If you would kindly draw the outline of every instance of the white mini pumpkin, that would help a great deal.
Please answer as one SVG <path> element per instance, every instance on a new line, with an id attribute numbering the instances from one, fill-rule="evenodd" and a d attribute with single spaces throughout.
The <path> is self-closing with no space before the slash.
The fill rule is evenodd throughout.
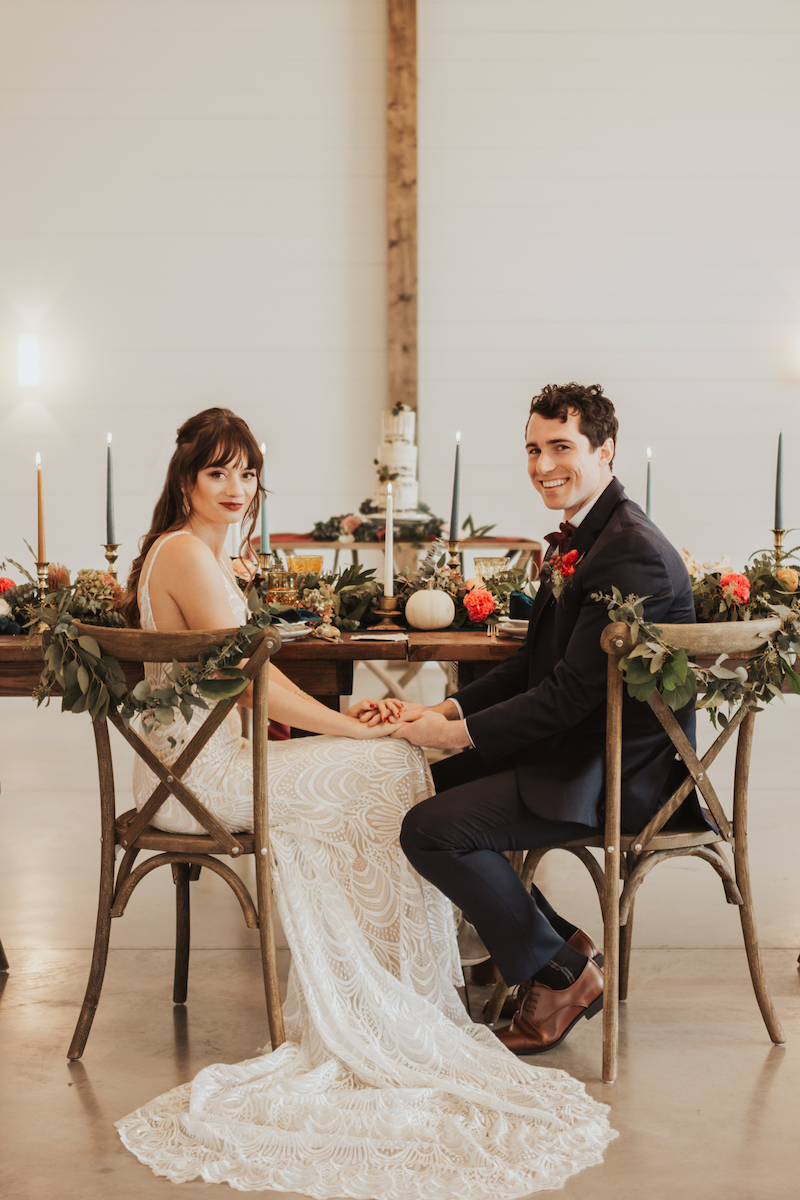
<path id="1" fill-rule="evenodd" d="M 409 625 L 419 630 L 434 630 L 446 628 L 451 624 L 455 616 L 455 605 L 453 599 L 447 592 L 429 587 L 413 593 L 409 598 L 405 607 L 405 617 Z"/>

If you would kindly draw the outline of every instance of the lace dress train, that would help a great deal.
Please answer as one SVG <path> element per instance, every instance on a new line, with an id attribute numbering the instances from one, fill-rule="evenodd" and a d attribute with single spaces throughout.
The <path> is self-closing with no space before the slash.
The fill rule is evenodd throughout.
<path id="1" fill-rule="evenodd" d="M 411 869 L 396 839 L 405 811 L 433 791 L 423 754 L 403 741 L 314 737 L 269 745 L 270 825 L 276 902 L 292 955 L 285 1019 L 288 1040 L 282 1047 L 237 1064 L 214 1064 L 201 1071 L 194 1080 L 159 1097 L 117 1123 L 124 1144 L 143 1162 L 172 1181 L 226 1182 L 239 1190 L 297 1191 L 316 1198 L 355 1197 L 364 1200 L 477 1200 L 518 1197 L 561 1185 L 570 1175 L 599 1162 L 612 1136 L 606 1113 L 567 1072 L 521 1063 L 484 1027 L 471 1022 L 455 989 L 461 980 L 451 903 Z M 247 743 L 229 744 L 231 770 L 220 775 L 219 746 L 211 754 L 226 824 L 235 817 L 229 793 L 236 779 L 249 781 Z"/>

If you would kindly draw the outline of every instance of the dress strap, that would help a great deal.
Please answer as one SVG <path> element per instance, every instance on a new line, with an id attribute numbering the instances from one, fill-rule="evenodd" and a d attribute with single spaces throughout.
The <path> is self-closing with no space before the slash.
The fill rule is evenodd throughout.
<path id="1" fill-rule="evenodd" d="M 183 534 L 188 536 L 192 536 L 188 530 L 178 530 L 167 534 L 158 544 L 154 549 L 146 575 L 141 584 L 141 589 L 144 591 L 148 589 L 149 579 L 156 559 L 160 550 L 167 541 L 176 536 Z"/>

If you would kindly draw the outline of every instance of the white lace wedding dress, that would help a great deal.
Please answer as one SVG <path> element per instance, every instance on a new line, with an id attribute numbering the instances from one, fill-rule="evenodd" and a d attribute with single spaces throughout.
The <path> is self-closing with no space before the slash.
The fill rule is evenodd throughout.
<path id="1" fill-rule="evenodd" d="M 239 1064 L 215 1064 L 117 1123 L 123 1142 L 144 1164 L 173 1181 L 225 1182 L 240 1190 L 297 1191 L 316 1198 L 353 1197 L 366 1200 L 500 1200 L 560 1186 L 572 1174 L 599 1162 L 611 1137 L 605 1108 L 565 1072 L 520 1062 L 483 1026 L 472 1024 L 455 989 L 461 980 L 451 903 L 409 867 L 396 838 L 405 811 L 433 791 L 422 752 L 399 740 L 360 741 L 322 736 L 269 744 L 271 845 L 277 905 L 293 958 L 285 1014 L 288 1042 Z M 193 782 L 231 831 L 252 828 L 249 748 L 230 716 L 192 769 Z M 162 824 L 169 828 L 191 829 L 192 819 L 164 806 Z M 154 628 L 146 581 L 141 590 L 142 628 Z M 136 803 L 143 803 L 156 781 L 137 774 Z M 236 617 L 244 620 L 244 605 L 230 587 Z M 159 668 L 149 668 L 148 676 L 155 685 Z"/>

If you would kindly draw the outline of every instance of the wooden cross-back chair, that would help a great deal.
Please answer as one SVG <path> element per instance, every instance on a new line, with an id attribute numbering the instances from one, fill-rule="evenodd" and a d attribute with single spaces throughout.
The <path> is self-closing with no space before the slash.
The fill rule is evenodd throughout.
<path id="1" fill-rule="evenodd" d="M 270 1038 L 273 1048 L 285 1041 L 278 977 L 273 921 L 267 792 L 268 670 L 270 656 L 281 647 L 280 636 L 270 629 L 256 635 L 244 671 L 253 682 L 253 793 L 254 833 L 230 833 L 183 781 L 189 768 L 237 700 L 218 701 L 174 762 L 166 766 L 154 753 L 146 740 L 114 715 L 93 722 L 98 764 L 102 832 L 100 890 L 92 963 L 84 1001 L 67 1058 L 77 1060 L 83 1054 L 100 996 L 107 960 L 112 917 L 121 917 L 134 889 L 148 873 L 162 866 L 170 865 L 176 889 L 176 944 L 173 1003 L 184 1004 L 187 994 L 190 927 L 189 885 L 205 866 L 223 878 L 239 900 L 247 927 L 259 929 Z M 167 633 L 90 627 L 78 626 L 99 643 L 102 652 L 125 662 L 195 662 L 203 652 L 219 645 L 233 630 Z M 145 805 L 116 817 L 114 775 L 108 728 L 110 722 L 160 781 Z M 151 820 L 171 793 L 207 831 L 197 835 L 170 833 L 152 827 Z M 256 903 L 240 877 L 217 856 L 228 855 L 235 859 L 247 854 L 255 855 Z M 135 868 L 135 860 L 141 851 L 157 852 Z M 115 875 L 116 846 L 125 850 Z"/>
<path id="2" fill-rule="evenodd" d="M 635 895 L 641 883 L 655 865 L 686 854 L 707 861 L 720 876 L 728 903 L 738 906 L 752 984 L 767 1031 L 775 1045 L 785 1041 L 766 983 L 754 917 L 748 856 L 747 819 L 749 773 L 755 715 L 742 704 L 702 758 L 698 757 L 675 717 L 657 692 L 648 701 L 688 770 L 687 778 L 637 836 L 621 835 L 622 706 L 624 682 L 618 663 L 632 648 L 629 626 L 614 622 L 602 634 L 602 645 L 608 656 L 605 812 L 605 834 L 530 851 L 513 853 L 510 859 L 529 889 L 539 862 L 553 848 L 571 852 L 586 866 L 596 886 L 604 921 L 604 954 L 603 1081 L 616 1080 L 619 1001 L 627 999 Z M 659 626 L 667 643 L 695 655 L 744 659 L 763 646 L 764 637 L 780 628 L 779 617 L 749 622 Z M 732 797 L 732 816 L 728 817 L 708 776 L 708 769 L 735 732 L 737 741 Z M 698 789 L 718 830 L 698 830 L 691 822 L 682 820 L 678 809 L 694 787 Z M 487 1005 L 485 1020 L 495 1023 L 509 989 L 501 979 Z M 604 849 L 603 867 L 590 849 Z M 723 848 L 727 844 L 733 853 L 733 869 Z"/>

